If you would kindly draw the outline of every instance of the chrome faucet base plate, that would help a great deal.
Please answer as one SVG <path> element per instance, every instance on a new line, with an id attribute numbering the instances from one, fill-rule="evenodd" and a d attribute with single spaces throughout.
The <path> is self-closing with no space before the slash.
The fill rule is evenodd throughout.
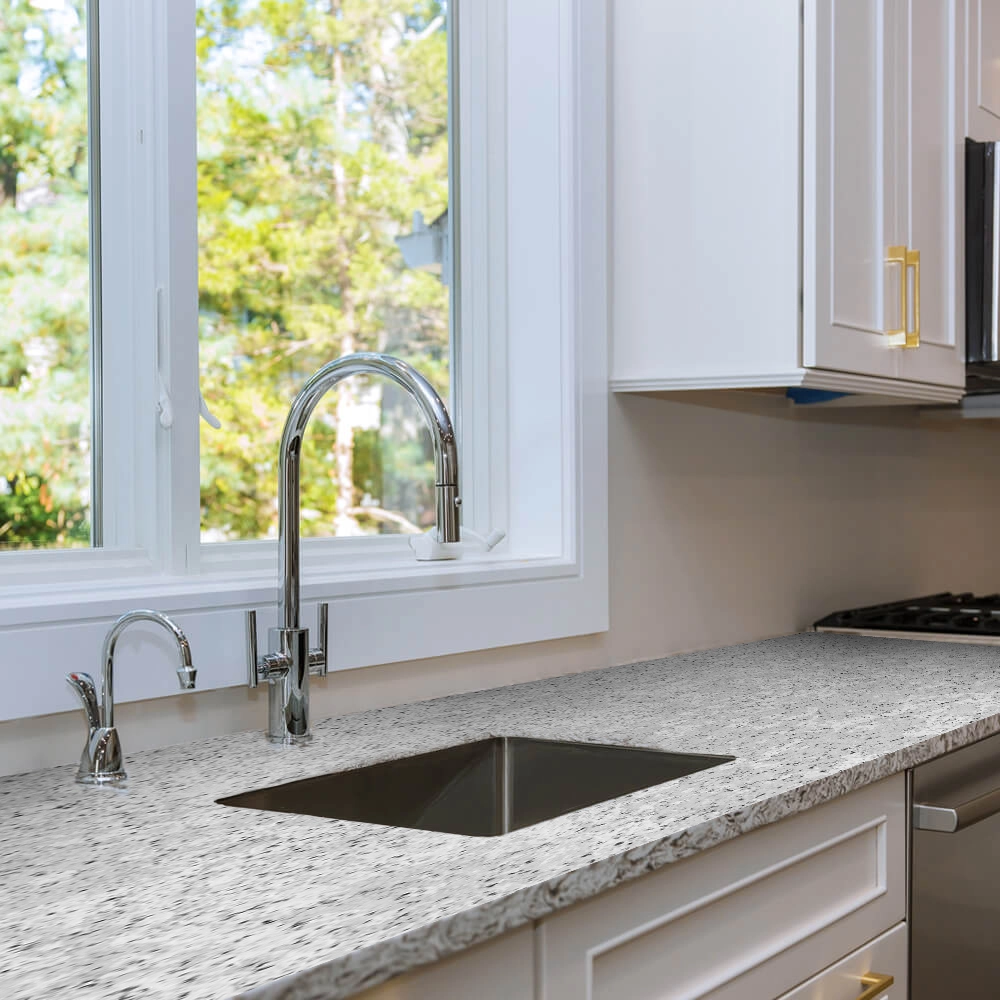
<path id="1" fill-rule="evenodd" d="M 269 733 L 264 733 L 267 742 L 276 745 L 306 745 L 312 742 L 313 738 L 313 734 L 309 733 L 301 735 L 286 734 L 276 735 Z"/>
<path id="2" fill-rule="evenodd" d="M 126 783 L 127 775 L 123 770 L 118 772 L 97 774 L 90 772 L 78 772 L 75 779 L 78 784 L 93 786 L 110 786 L 119 787 Z"/>

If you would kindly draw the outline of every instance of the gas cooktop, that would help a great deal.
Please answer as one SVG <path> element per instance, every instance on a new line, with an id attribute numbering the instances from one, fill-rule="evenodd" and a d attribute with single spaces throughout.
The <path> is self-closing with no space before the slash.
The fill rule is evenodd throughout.
<path id="1" fill-rule="evenodd" d="M 970 592 L 960 593 L 943 592 L 927 596 L 835 612 L 816 622 L 814 627 L 817 631 L 842 632 L 901 637 L 947 641 L 1000 643 L 1000 593 L 977 597 Z"/>

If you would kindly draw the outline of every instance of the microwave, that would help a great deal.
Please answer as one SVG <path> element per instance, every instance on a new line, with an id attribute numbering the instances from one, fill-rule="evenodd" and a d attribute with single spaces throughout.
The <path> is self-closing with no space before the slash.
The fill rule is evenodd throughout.
<path id="1" fill-rule="evenodd" d="M 966 139 L 966 201 L 965 222 L 966 298 L 966 389 L 968 394 L 1000 393 L 1000 171 L 998 167 L 1000 143 Z"/>

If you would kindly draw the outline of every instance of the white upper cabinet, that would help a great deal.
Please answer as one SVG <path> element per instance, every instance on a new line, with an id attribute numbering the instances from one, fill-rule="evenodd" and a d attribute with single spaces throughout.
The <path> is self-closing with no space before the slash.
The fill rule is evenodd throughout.
<path id="1" fill-rule="evenodd" d="M 965 132 L 968 136 L 979 141 L 1000 141 L 1000 5 L 994 0 L 967 0 L 967 92 Z"/>
<path id="2" fill-rule="evenodd" d="M 961 225 L 965 86 L 965 0 L 773 0 L 765 5 L 723 0 L 693 5 L 684 0 L 616 0 L 614 35 L 614 326 L 612 384 L 618 390 L 803 386 L 928 402 L 960 399 L 964 385 Z"/>

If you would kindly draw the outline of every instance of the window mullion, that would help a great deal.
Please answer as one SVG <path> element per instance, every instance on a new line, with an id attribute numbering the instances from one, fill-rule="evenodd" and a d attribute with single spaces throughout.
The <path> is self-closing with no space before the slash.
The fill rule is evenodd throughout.
<path id="1" fill-rule="evenodd" d="M 158 539 L 165 571 L 177 574 L 196 572 L 199 564 L 200 530 L 197 178 L 195 0 L 153 0 L 155 55 L 154 146 L 155 290 L 157 322 L 154 367 L 170 400 L 171 419 L 157 421 L 157 479 L 160 510 Z"/>
<path id="2" fill-rule="evenodd" d="M 152 455 L 154 415 L 148 409 L 153 382 L 147 370 L 149 342 L 153 317 L 148 298 L 151 257 L 147 238 L 152 229 L 145 198 L 148 185 L 148 158 L 145 73 L 149 63 L 143 42 L 148 39 L 146 3 L 137 2 L 126 7 L 102 0 L 100 7 L 99 59 L 103 73 L 100 94 L 100 186 L 102 352 L 100 369 L 102 420 L 101 517 L 104 548 L 151 550 L 147 524 L 155 510 L 155 486 L 151 481 L 148 456 Z"/>
<path id="3" fill-rule="evenodd" d="M 101 370 L 103 432 L 102 525 L 104 547 L 143 550 L 161 570 L 171 573 L 189 572 L 197 567 L 198 531 L 197 280 L 194 19 L 194 1 L 139 0 L 124 7 L 103 1 L 100 41 L 104 79 L 101 94 L 102 365 Z"/>

